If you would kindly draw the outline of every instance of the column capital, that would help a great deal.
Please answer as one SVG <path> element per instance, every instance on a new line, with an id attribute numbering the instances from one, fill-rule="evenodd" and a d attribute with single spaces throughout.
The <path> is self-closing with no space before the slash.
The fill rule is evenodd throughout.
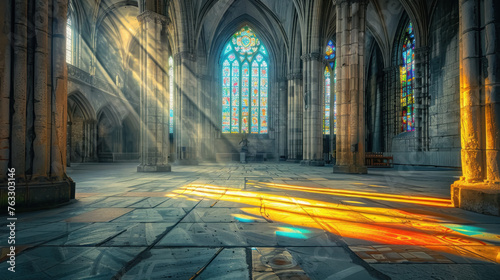
<path id="1" fill-rule="evenodd" d="M 165 16 L 152 11 L 147 10 L 143 12 L 137 17 L 137 18 L 140 23 L 147 22 L 153 22 L 160 24 L 168 25 L 170 22 L 169 18 Z"/>

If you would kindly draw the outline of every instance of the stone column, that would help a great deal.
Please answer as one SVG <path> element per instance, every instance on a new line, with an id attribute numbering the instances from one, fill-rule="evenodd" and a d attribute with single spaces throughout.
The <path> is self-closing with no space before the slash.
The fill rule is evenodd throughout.
<path id="1" fill-rule="evenodd" d="M 320 67 L 321 65 L 319 61 L 320 57 L 319 53 L 310 53 L 302 56 L 304 67 L 304 82 L 303 113 L 303 160 L 301 161 L 301 165 L 324 166 L 323 152 L 322 115 L 322 111 L 323 113 L 320 86 Z"/>
<path id="2" fill-rule="evenodd" d="M 337 60 L 338 58 L 337 68 L 338 119 L 337 126 L 337 162 L 333 169 L 334 172 L 351 173 L 368 173 L 365 164 L 365 133 L 364 110 L 364 43 L 366 8 L 367 2 L 363 0 L 354 1 L 336 0 L 337 18 Z"/>
<path id="3" fill-rule="evenodd" d="M 74 182 L 66 175 L 67 151 L 67 68 L 65 60 L 67 5 L 67 0 L 38 0 L 34 1 L 22 0 L 2 2 L 0 10 L 8 17 L 1 25 L 4 31 L 0 37 L 2 44 L 0 61 L 1 85 L 1 108 L 0 121 L 1 127 L 0 170 L 2 174 L 0 181 L 0 207 L 7 207 L 8 168 L 15 168 L 16 188 L 16 209 L 56 205 L 74 198 Z M 29 44 L 30 41 L 37 41 L 34 45 Z"/>
<path id="4" fill-rule="evenodd" d="M 161 38 L 166 24 L 168 24 L 168 19 L 164 16 L 149 10 L 145 10 L 138 18 L 141 24 L 141 44 L 142 48 L 141 57 L 141 103 L 140 107 L 141 121 L 141 163 L 137 168 L 138 172 L 171 172 L 171 167 L 168 161 L 168 156 L 169 152 L 168 148 L 169 140 L 168 136 L 169 106 L 169 93 L 165 86 L 165 77 L 169 73 L 163 69 L 164 55 L 162 51 Z"/>
<path id="5" fill-rule="evenodd" d="M 429 69 L 429 47 L 422 47 L 415 49 L 415 82 L 414 97 L 415 123 L 416 145 L 416 151 L 427 151 L 429 142 L 428 137 L 429 137 L 428 132 L 428 107 L 429 94 L 428 90 L 429 76 L 428 77 Z"/>
<path id="6" fill-rule="evenodd" d="M 288 161 L 293 162 L 299 162 L 302 158 L 303 149 L 302 144 L 303 139 L 302 126 L 303 99 L 302 84 L 302 72 L 297 72 L 288 75 L 289 85 L 288 93 L 289 99 L 288 98 L 289 106 L 288 121 L 289 125 L 288 134 Z"/>
<path id="7" fill-rule="evenodd" d="M 277 129 L 278 135 L 277 147 L 278 155 L 280 161 L 284 161 L 286 157 L 287 153 L 287 120 L 286 116 L 288 115 L 288 105 L 287 98 L 288 94 L 287 87 L 287 77 L 283 77 L 279 79 L 279 88 L 278 86 L 279 94 L 279 99 L 278 97 L 279 103 L 279 109 L 275 115 L 278 119 L 277 121 L 278 125 Z"/>
<path id="8" fill-rule="evenodd" d="M 10 117 L 10 103 L 11 97 L 10 93 L 11 85 L 11 78 L 12 74 L 11 69 L 12 55 L 12 45 L 11 38 L 7 32 L 1 32 L 0 35 L 0 170 L 3 176 L 6 174 L 9 167 L 10 149 L 10 128 L 11 124 Z M 5 17 L 4 20 L 0 21 L 0 29 L 12 31 L 12 1 L 0 1 L 0 13 Z"/>
<path id="9" fill-rule="evenodd" d="M 500 40 L 487 38 L 500 38 L 500 5 L 497 1 L 485 0 L 483 6 L 479 0 L 460 0 L 460 81 L 462 168 L 463 176 L 451 186 L 451 195 L 454 206 L 473 211 L 489 214 L 500 215 L 500 174 L 499 170 L 500 160 L 499 152 L 500 148 L 500 82 L 498 76 L 498 65 L 500 46 Z M 483 35 L 480 30 L 484 30 Z"/>
<path id="10" fill-rule="evenodd" d="M 392 66 L 384 69 L 384 84 L 383 107 L 383 124 L 384 146 L 385 151 L 392 151 L 392 137 L 398 133 L 400 128 L 396 121 L 396 117 L 395 113 L 399 111 L 398 107 L 400 103 L 399 98 L 400 94 L 398 86 L 399 84 L 399 68 L 396 66 Z"/>
<path id="11" fill-rule="evenodd" d="M 500 155 L 500 2 L 492 0 L 486 0 L 484 12 L 485 16 L 485 36 L 489 40 L 484 40 L 485 46 L 485 55 L 487 66 L 485 75 L 485 99 L 486 143 L 486 179 L 489 184 L 495 184 L 496 189 L 500 190 Z"/>
<path id="12" fill-rule="evenodd" d="M 198 165 L 198 140 L 200 136 L 198 131 L 199 117 L 197 84 L 197 80 L 195 68 L 195 57 L 193 53 L 185 51 L 177 53 L 174 57 L 177 71 L 176 80 L 179 85 L 177 95 L 178 99 L 177 104 L 178 120 L 176 129 L 176 141 L 178 158 L 177 159 L 178 163 L 182 165 Z"/>

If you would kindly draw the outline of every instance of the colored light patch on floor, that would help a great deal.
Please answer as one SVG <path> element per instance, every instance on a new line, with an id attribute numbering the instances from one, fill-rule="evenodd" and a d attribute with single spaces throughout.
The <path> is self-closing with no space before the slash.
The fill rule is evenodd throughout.
<path id="1" fill-rule="evenodd" d="M 308 238 L 307 235 L 311 231 L 304 229 L 288 227 L 278 227 L 278 230 L 275 232 L 277 236 L 281 236 L 290 238 L 301 239 L 306 239 Z"/>
<path id="2" fill-rule="evenodd" d="M 317 200 L 286 196 L 261 192 L 254 192 L 236 189 L 229 190 L 223 187 L 212 186 L 208 188 L 204 187 L 196 187 L 188 185 L 181 191 L 187 196 L 206 197 L 210 198 L 215 197 L 222 201 L 237 202 L 259 207 L 261 208 L 241 208 L 241 210 L 252 216 L 261 215 L 265 220 L 299 226 L 321 229 L 341 236 L 345 238 L 364 240 L 377 244 L 427 246 L 470 246 L 476 246 L 484 249 L 485 254 L 478 254 L 470 252 L 472 258 L 487 259 L 491 261 L 497 261 L 496 247 L 488 247 L 490 244 L 462 233 L 465 228 L 458 228 L 461 232 L 445 226 L 446 220 L 440 217 L 435 217 L 430 214 L 418 214 L 396 209 L 377 207 L 367 207 L 334 203 Z M 303 238 L 305 234 L 292 228 L 285 228 L 276 230 L 276 235 L 287 236 L 293 238 Z"/>
<path id="3" fill-rule="evenodd" d="M 240 222 L 249 223 L 256 222 L 257 220 L 261 220 L 263 219 L 252 216 L 243 214 L 232 214 L 230 215 L 234 217 L 234 219 Z"/>
<path id="4" fill-rule="evenodd" d="M 273 183 L 268 183 L 262 182 L 262 184 L 270 188 L 274 188 L 288 190 L 301 191 L 315 193 L 328 194 L 338 196 L 356 197 L 377 200 L 398 202 L 423 205 L 443 207 L 452 207 L 451 202 L 449 199 L 436 198 L 432 197 L 411 196 L 391 194 L 377 193 L 356 191 L 313 187 L 290 185 L 279 184 Z"/>

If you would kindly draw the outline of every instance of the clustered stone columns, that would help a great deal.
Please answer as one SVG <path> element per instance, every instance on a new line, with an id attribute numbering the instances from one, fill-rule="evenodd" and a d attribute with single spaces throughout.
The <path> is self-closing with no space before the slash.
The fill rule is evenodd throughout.
<path id="1" fill-rule="evenodd" d="M 500 79 L 499 73 L 500 29 L 500 2 L 492 0 L 485 0 L 483 6 L 479 0 L 460 0 L 460 90 L 462 165 L 463 176 L 451 186 L 451 195 L 454 206 L 478 212 L 496 215 L 500 215 Z"/>
<path id="2" fill-rule="evenodd" d="M 302 86 L 302 73 L 300 72 L 288 74 L 288 119 L 288 141 L 287 146 L 288 155 L 287 159 L 291 162 L 299 162 L 302 158 L 302 143 L 303 139 L 302 132 L 303 97 Z"/>
<path id="3" fill-rule="evenodd" d="M 364 92 L 364 47 L 366 8 L 367 2 L 363 0 L 354 1 L 336 0 L 337 22 L 337 72 L 337 112 L 336 165 L 333 169 L 334 172 L 361 173 L 368 173 L 364 163 L 365 157 Z"/>
<path id="4" fill-rule="evenodd" d="M 429 144 L 429 133 L 428 129 L 429 125 L 425 125 L 429 122 L 429 115 L 428 111 L 429 105 L 429 93 L 428 89 L 429 83 L 429 47 L 420 47 L 415 49 L 415 77 L 414 100 L 414 105 L 416 148 L 417 151 L 427 151 Z"/>
<path id="5" fill-rule="evenodd" d="M 400 130 L 400 125 L 398 121 L 400 118 L 399 114 L 396 117 L 396 112 L 400 112 L 400 98 L 401 94 L 398 81 L 399 77 L 399 70 L 398 66 L 393 66 L 384 69 L 384 90 L 387 94 L 383 94 L 382 111 L 383 115 L 386 116 L 383 120 L 382 128 L 383 126 L 384 143 L 383 143 L 385 151 L 392 151 L 392 142 L 391 140 L 393 136 L 398 134 Z"/>
<path id="6" fill-rule="evenodd" d="M 322 116 L 323 110 L 322 95 L 320 89 L 320 79 L 323 75 L 320 75 L 320 53 L 310 53 L 302 56 L 304 72 L 303 73 L 304 78 L 303 91 L 304 89 L 303 98 L 303 160 L 301 161 L 301 165 L 324 166 L 323 151 Z"/>
<path id="7" fill-rule="evenodd" d="M 0 79 L 1 91 L 0 100 L 0 169 L 2 174 L 0 178 L 0 207 L 7 206 L 8 168 L 15 168 L 16 196 L 16 208 L 27 208 L 54 205 L 68 201 L 74 197 L 74 182 L 65 174 L 66 168 L 67 93 L 67 71 L 65 59 L 65 37 L 67 13 L 67 1 L 61 0 L 17 0 L 13 1 L 1 1 L 0 10 L 6 18 L 0 24 L 2 31 L 0 35 Z"/>
<path id="8" fill-rule="evenodd" d="M 84 140 L 83 149 L 83 161 L 86 162 L 93 162 L 97 161 L 97 153 L 96 155 L 97 147 L 97 121 L 93 120 L 86 120 L 83 124 L 84 134 L 83 132 L 84 137 L 83 142 Z"/>
<path id="9" fill-rule="evenodd" d="M 169 93 L 167 89 L 168 81 L 168 72 L 163 69 L 162 65 L 169 65 L 164 63 L 166 57 L 161 39 L 165 26 L 168 22 L 166 17 L 152 11 L 146 10 L 138 17 L 141 24 L 141 69 L 141 101 L 140 105 L 141 125 L 141 146 L 140 150 L 141 162 L 137 168 L 138 172 L 170 172 L 172 167 L 168 164 L 169 146 Z"/>
<path id="10" fill-rule="evenodd" d="M 200 115 L 197 84 L 195 57 L 193 53 L 187 51 L 183 51 L 174 55 L 176 73 L 175 77 L 177 82 L 177 102 L 175 108 L 177 109 L 176 146 L 177 162 L 182 165 L 194 165 L 198 164 L 201 138 L 199 134 Z"/>

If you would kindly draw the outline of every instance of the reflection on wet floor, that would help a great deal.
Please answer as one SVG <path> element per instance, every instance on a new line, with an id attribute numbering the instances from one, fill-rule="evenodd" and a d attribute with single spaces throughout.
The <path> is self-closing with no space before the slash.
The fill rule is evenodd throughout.
<path id="1" fill-rule="evenodd" d="M 77 183 L 77 200 L 63 207 L 19 214 L 16 226 L 16 273 L 14 279 L 277 279 L 407 279 L 410 275 L 414 279 L 499 279 L 500 217 L 482 215 L 450 207 L 449 186 L 457 172 L 453 170 L 392 170 L 371 170 L 368 175 L 333 174 L 327 167 L 305 167 L 293 164 L 268 164 L 178 166 L 169 174 L 138 174 L 135 165 L 87 164 L 70 167 L 69 174 Z M 1 239 L 0 271 L 6 270 L 7 244 Z M 7 232 L 2 221 L 0 233 Z"/>

